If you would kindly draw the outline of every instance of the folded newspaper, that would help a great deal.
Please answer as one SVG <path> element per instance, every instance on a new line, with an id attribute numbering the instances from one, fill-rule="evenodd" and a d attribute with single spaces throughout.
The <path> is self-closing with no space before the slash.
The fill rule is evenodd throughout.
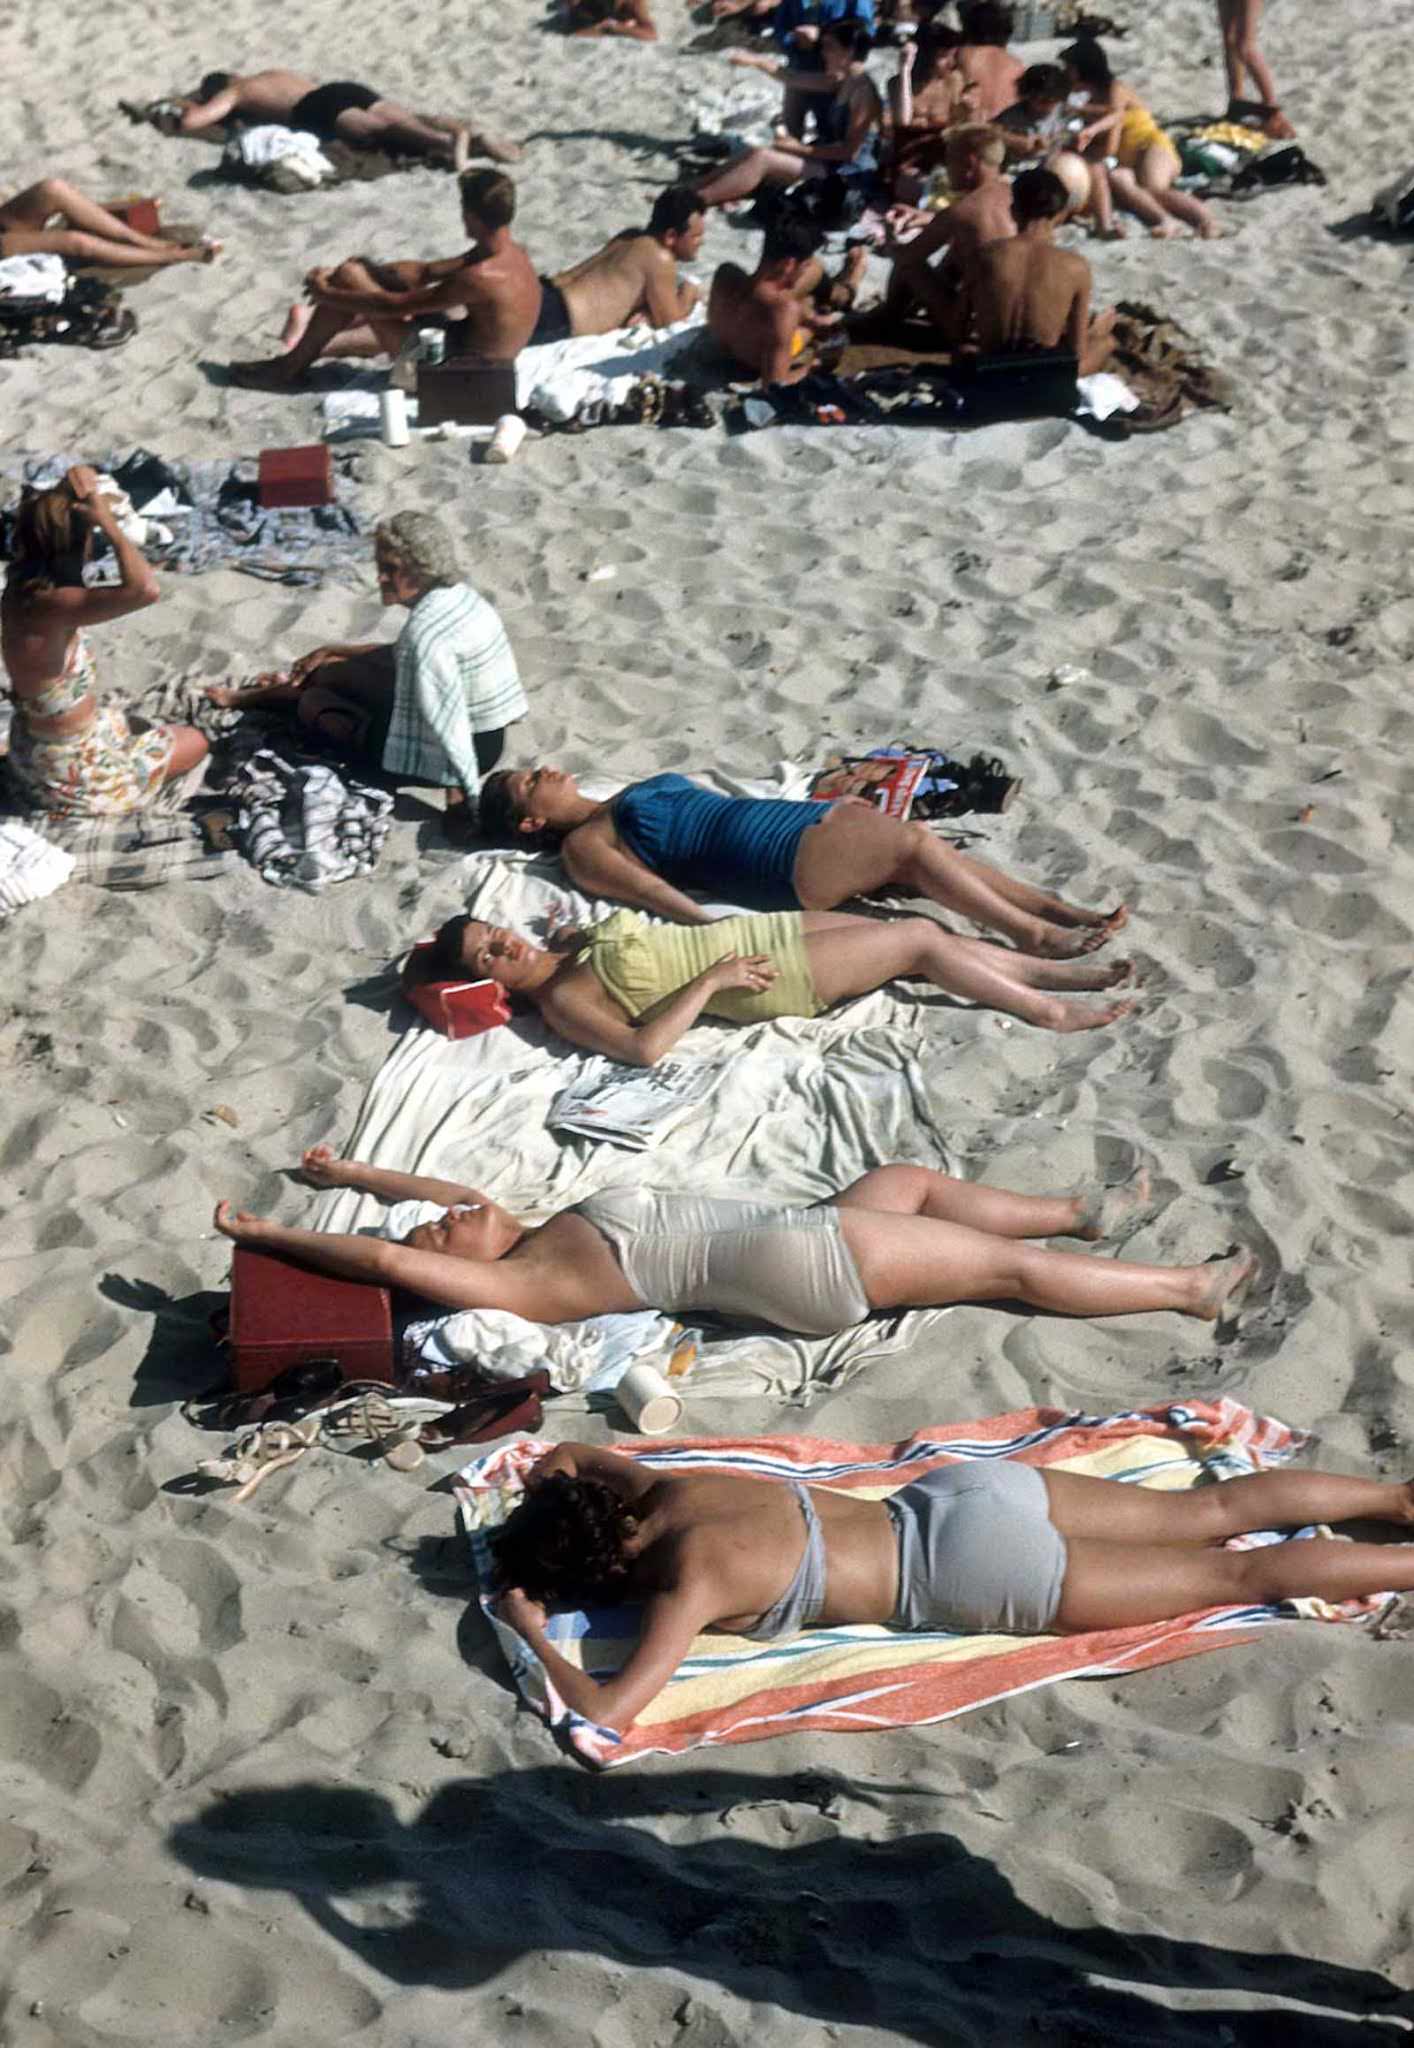
<path id="1" fill-rule="evenodd" d="M 553 1100 L 547 1120 L 549 1129 L 634 1149 L 646 1149 L 684 1121 L 709 1094 L 716 1078 L 716 1069 L 709 1063 L 668 1060 L 646 1070 L 595 1056 L 585 1062 L 578 1076 Z"/>

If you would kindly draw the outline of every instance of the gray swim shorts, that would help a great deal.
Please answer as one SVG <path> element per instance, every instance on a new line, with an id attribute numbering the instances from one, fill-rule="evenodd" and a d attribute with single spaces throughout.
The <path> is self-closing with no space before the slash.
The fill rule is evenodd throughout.
<path id="1" fill-rule="evenodd" d="M 1067 1558 L 1065 1541 L 1050 1521 L 1045 1483 L 1039 1470 L 1007 1459 L 945 1466 L 903 1488 L 884 1502 L 896 1526 L 899 1561 L 898 1601 L 891 1626 L 912 1631 L 1043 1633 L 1051 1626 L 1060 1600 Z"/>

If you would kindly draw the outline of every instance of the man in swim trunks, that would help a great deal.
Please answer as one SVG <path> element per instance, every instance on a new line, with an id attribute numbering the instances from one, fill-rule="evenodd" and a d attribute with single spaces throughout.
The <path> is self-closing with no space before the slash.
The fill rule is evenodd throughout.
<path id="1" fill-rule="evenodd" d="M 511 238 L 516 188 L 506 173 L 483 169 L 464 172 L 459 181 L 463 223 L 472 245 L 460 256 L 431 262 L 376 263 L 358 256 L 331 271 L 313 270 L 305 284 L 313 309 L 293 308 L 285 331 L 286 351 L 277 357 L 230 365 L 230 381 L 250 388 L 282 391 L 296 388 L 312 365 L 323 356 L 397 354 L 411 326 L 433 317 L 446 320 L 455 336 L 453 351 L 459 359 L 486 365 L 507 364 L 538 334 L 546 296 L 528 253 Z"/>
<path id="2" fill-rule="evenodd" d="M 572 775 L 552 767 L 496 772 L 486 778 L 481 795 L 481 829 L 491 842 L 556 847 L 572 880 L 587 894 L 608 897 L 687 924 L 710 923 L 713 915 L 685 891 L 769 899 L 804 910 L 830 911 L 851 898 L 893 888 L 924 897 L 1007 936 L 1022 950 L 1050 959 L 1097 951 L 1128 919 L 1124 905 L 1107 914 L 1081 908 L 973 859 L 922 825 L 891 819 L 862 799 L 796 801 L 724 797 L 678 774 L 664 774 L 629 785 L 606 803 L 584 797 Z"/>
<path id="3" fill-rule="evenodd" d="M 322 141 L 339 141 L 355 148 L 373 148 L 446 160 L 460 170 L 472 155 L 513 162 L 523 153 L 518 145 L 498 141 L 467 123 L 436 116 L 421 116 L 360 83 L 341 81 L 322 84 L 291 70 L 270 69 L 247 75 L 209 72 L 194 93 L 181 99 L 180 134 L 197 134 L 232 121 L 275 124 L 315 134 Z"/>
<path id="4" fill-rule="evenodd" d="M 1304 1471 L 1271 1471 L 1176 1493 L 1002 1459 L 959 1461 L 933 1469 L 880 1502 L 834 1487 L 708 1470 L 669 1474 L 607 1448 L 567 1441 L 544 1453 L 526 1476 L 524 1498 L 490 1538 L 501 1584 L 500 1615 L 524 1637 L 570 1710 L 602 1726 L 624 1732 L 660 1693 L 705 1631 L 771 1642 L 807 1629 L 883 1626 L 908 1632 L 1069 1633 L 1138 1626 L 1222 1606 L 1253 1606 L 1310 1596 L 1335 1601 L 1414 1586 L 1414 1544 L 1320 1539 L 1227 1549 L 1227 1539 L 1253 1530 L 1378 1521 L 1407 1532 L 1414 1524 L 1414 1481 L 1381 1481 Z M 596 1677 L 568 1659 L 547 1634 L 547 1608 L 641 1605 L 638 1640 L 618 1673 Z"/>
<path id="5" fill-rule="evenodd" d="M 884 250 L 894 258 L 885 301 L 887 311 L 897 319 L 921 309 L 947 343 L 966 340 L 972 320 L 971 283 L 973 261 L 979 249 L 1015 234 L 1010 185 L 1003 174 L 1005 142 L 994 128 L 973 125 L 953 131 L 948 140 L 948 171 L 952 189 L 965 195 L 938 213 L 919 213 L 911 209 L 893 209 L 888 219 L 892 237 Z M 897 237 L 901 227 L 920 228 L 910 241 L 900 242 Z M 934 257 L 944 259 L 934 268 Z"/>
<path id="6" fill-rule="evenodd" d="M 678 186 L 659 193 L 645 229 L 624 229 L 594 254 L 547 281 L 559 293 L 568 314 L 571 332 L 576 335 L 609 333 L 626 325 L 642 322 L 654 328 L 667 327 L 687 317 L 701 296 L 695 283 L 680 283 L 677 264 L 690 262 L 699 254 L 706 220 L 699 196 L 691 187 Z"/>
<path id="7" fill-rule="evenodd" d="M 758 267 L 750 276 L 734 263 L 721 264 L 714 275 L 708 303 L 708 328 L 718 345 L 748 374 L 756 375 L 763 385 L 797 383 L 819 366 L 813 343 L 830 333 L 841 332 L 842 311 L 827 304 L 838 289 L 850 295 L 868 257 L 863 248 L 852 252 L 839 279 L 830 279 L 815 255 L 823 239 L 819 229 L 801 219 L 786 219 L 767 230 Z"/>
<path id="8" fill-rule="evenodd" d="M 1113 352 L 1113 307 L 1092 319 L 1090 315 L 1091 271 L 1083 256 L 1054 247 L 1054 230 L 1068 209 L 1069 195 L 1060 178 L 1046 169 L 1024 171 L 1013 184 L 1012 205 L 1018 232 L 1014 237 L 991 244 L 977 252 L 974 262 L 973 300 L 976 344 L 982 355 L 1067 349 L 1076 355 L 1080 376 L 1091 375 L 1104 367 Z"/>

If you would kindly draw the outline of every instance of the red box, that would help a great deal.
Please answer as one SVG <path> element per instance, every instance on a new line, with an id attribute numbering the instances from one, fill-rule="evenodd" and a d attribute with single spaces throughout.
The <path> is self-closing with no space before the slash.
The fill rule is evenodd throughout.
<path id="1" fill-rule="evenodd" d="M 155 238 L 160 232 L 160 204 L 157 198 L 131 194 L 108 202 L 105 208 L 135 232 Z"/>
<path id="2" fill-rule="evenodd" d="M 403 990 L 408 1001 L 428 1023 L 452 1039 L 466 1038 L 510 1021 L 512 1013 L 506 993 L 495 981 L 431 981 L 417 978 L 418 956 L 430 950 L 434 941 L 423 941 L 414 946 L 403 971 Z"/>
<path id="3" fill-rule="evenodd" d="M 233 1390 L 244 1392 L 260 1391 L 289 1366 L 333 1359 L 346 1379 L 369 1379 L 391 1384 L 394 1378 L 394 1350 L 390 1291 L 382 1286 L 323 1275 L 276 1253 L 241 1244 L 233 1255 L 228 1345 Z"/>
<path id="4" fill-rule="evenodd" d="M 294 448 L 262 450 L 259 456 L 259 501 L 265 508 L 317 506 L 332 503 L 334 496 L 332 452 L 326 443 Z"/>

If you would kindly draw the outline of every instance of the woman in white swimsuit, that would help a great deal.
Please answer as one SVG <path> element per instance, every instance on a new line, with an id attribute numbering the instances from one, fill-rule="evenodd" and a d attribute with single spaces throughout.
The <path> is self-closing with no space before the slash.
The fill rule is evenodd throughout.
<path id="1" fill-rule="evenodd" d="M 337 1159 L 326 1146 L 305 1153 L 303 1172 L 318 1187 L 351 1187 L 389 1202 L 422 1201 L 444 1210 L 397 1241 L 287 1227 L 217 1204 L 215 1226 L 238 1243 L 268 1247 L 337 1277 L 377 1282 L 450 1309 L 498 1308 L 547 1325 L 651 1307 L 671 1314 L 706 1311 L 807 1334 L 832 1335 L 877 1313 L 962 1302 L 1013 1300 L 1059 1315 L 1102 1316 L 1168 1310 L 1210 1321 L 1235 1308 L 1256 1273 L 1257 1259 L 1246 1251 L 1187 1268 L 1144 1265 L 1038 1248 L 1025 1240 L 1057 1234 L 1098 1241 L 1148 1204 L 1147 1181 L 1072 1196 L 1034 1197 L 963 1182 L 918 1165 L 879 1166 L 824 1203 L 795 1207 L 633 1187 L 599 1193 L 531 1228 L 476 1189 Z"/>
<path id="2" fill-rule="evenodd" d="M 161 590 L 139 548 L 123 534 L 89 467 L 71 468 L 63 485 L 24 496 L 16 518 L 9 569 L 0 606 L 0 649 L 17 709 L 8 760 L 11 774 L 24 798 L 56 819 L 126 815 L 148 804 L 165 779 L 186 773 L 206 757 L 205 737 L 194 727 L 152 725 L 129 719 L 119 706 L 99 701 L 95 666 L 83 629 L 128 615 L 157 602 Z M 112 542 L 120 573 L 118 585 L 86 588 L 81 576 L 96 528 Z"/>

